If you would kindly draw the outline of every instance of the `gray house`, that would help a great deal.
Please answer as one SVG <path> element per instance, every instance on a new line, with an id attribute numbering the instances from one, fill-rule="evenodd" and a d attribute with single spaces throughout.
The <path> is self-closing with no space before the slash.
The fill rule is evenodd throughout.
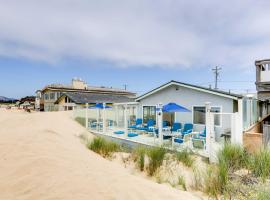
<path id="1" fill-rule="evenodd" d="M 214 115 L 215 132 L 218 139 L 223 134 L 230 133 L 231 123 L 230 113 L 240 112 L 242 117 L 241 125 L 246 124 L 245 120 L 251 121 L 247 125 L 247 127 L 251 125 L 253 119 L 245 119 L 252 111 L 254 116 L 254 121 L 256 121 L 258 117 L 257 105 L 257 101 L 253 99 L 250 100 L 244 96 L 222 91 L 180 82 L 173 80 L 140 96 L 136 100 L 138 103 L 137 117 L 142 118 L 145 123 L 149 118 L 153 119 L 157 119 L 156 112 L 156 106 L 159 104 L 166 104 L 172 102 L 176 103 L 192 111 L 188 113 L 174 113 L 173 115 L 170 113 L 163 113 L 163 120 L 171 122 L 191 123 L 194 125 L 194 131 L 200 131 L 204 129 L 205 125 L 205 115 L 206 111 L 205 106 L 205 102 L 210 102 L 211 108 L 211 112 L 218 113 Z M 254 107 L 254 109 L 250 109 L 250 107 Z"/>

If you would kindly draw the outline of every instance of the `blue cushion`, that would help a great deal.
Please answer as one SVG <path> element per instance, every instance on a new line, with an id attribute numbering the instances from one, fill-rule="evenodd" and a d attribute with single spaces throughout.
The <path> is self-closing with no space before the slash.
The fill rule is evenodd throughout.
<path id="1" fill-rule="evenodd" d="M 135 137 L 139 135 L 136 133 L 128 133 L 128 137 Z"/>
<path id="2" fill-rule="evenodd" d="M 115 131 L 114 134 L 124 134 L 126 132 L 122 131 Z"/>
<path id="3" fill-rule="evenodd" d="M 189 123 L 187 123 L 184 125 L 183 132 L 189 131 L 187 130 L 192 130 L 193 128 L 193 124 Z"/>
<path id="4" fill-rule="evenodd" d="M 179 138 L 175 138 L 174 141 L 174 142 L 179 143 L 183 143 L 183 139 Z"/>

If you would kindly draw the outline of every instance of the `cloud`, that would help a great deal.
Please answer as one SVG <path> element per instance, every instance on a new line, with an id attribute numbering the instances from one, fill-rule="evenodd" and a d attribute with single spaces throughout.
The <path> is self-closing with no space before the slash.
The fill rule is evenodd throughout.
<path id="1" fill-rule="evenodd" d="M 270 2 L 266 0 L 256 1 L 248 0 L 232 1 L 234 0 L 220 1 L 210 0 L 206 1 L 194 0 L 185 1 L 171 0 L 164 1 L 160 0 L 138 0 L 134 1 L 124 0 L 107 1 L 75 0 L 49 0 L 45 1 L 29 0 L 20 1 L 10 0 L 0 0 L 0 55 L 9 57 L 36 60 L 52 63 L 61 62 L 70 57 L 74 57 L 86 60 L 101 60 L 112 63 L 116 66 L 127 67 L 138 65 L 148 67 L 156 66 L 185 68 L 197 66 L 214 65 L 219 65 L 230 67 L 246 68 L 252 66 L 255 59 L 268 58 L 270 48 L 270 14 L 269 10 Z"/>

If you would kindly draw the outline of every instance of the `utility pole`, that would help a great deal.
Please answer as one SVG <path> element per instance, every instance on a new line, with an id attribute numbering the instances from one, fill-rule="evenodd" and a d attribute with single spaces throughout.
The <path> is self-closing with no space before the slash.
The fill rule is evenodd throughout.
<path id="1" fill-rule="evenodd" d="M 127 86 L 129 85 L 125 84 L 122 86 L 124 86 L 124 90 L 127 90 Z"/>
<path id="2" fill-rule="evenodd" d="M 217 66 L 213 69 L 211 70 L 214 72 L 215 76 L 215 88 L 213 89 L 217 90 L 218 88 L 217 84 L 219 75 L 220 75 L 220 72 L 222 68 Z"/>

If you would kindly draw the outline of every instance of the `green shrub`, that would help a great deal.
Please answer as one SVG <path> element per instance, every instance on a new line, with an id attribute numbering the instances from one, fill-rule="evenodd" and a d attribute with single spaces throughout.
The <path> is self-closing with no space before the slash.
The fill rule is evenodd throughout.
<path id="1" fill-rule="evenodd" d="M 105 140 L 104 138 L 99 137 L 95 137 L 92 141 L 88 142 L 87 147 L 91 150 L 103 156 L 104 157 L 109 157 L 113 154 L 112 153 L 120 150 L 120 146 L 117 144 L 113 142 Z"/>
<path id="2" fill-rule="evenodd" d="M 268 149 L 263 149 L 253 155 L 252 164 L 252 170 L 255 175 L 256 176 L 262 178 L 264 182 L 270 175 L 270 150 Z"/>
<path id="3" fill-rule="evenodd" d="M 160 147 L 152 147 L 154 148 L 150 148 L 147 152 L 147 154 L 149 161 L 148 170 L 148 174 L 151 176 L 153 176 L 156 171 L 162 164 L 165 157 L 166 151 L 164 148 Z"/>
<path id="4" fill-rule="evenodd" d="M 145 160 L 146 148 L 142 147 L 144 146 L 139 146 L 139 147 L 135 149 L 133 153 L 134 157 L 134 161 L 138 164 L 137 165 L 141 172 L 142 170 L 143 172 L 145 165 Z"/>
<path id="5" fill-rule="evenodd" d="M 184 150 L 176 153 L 176 159 L 184 164 L 185 166 L 190 167 L 192 166 L 194 161 L 192 157 L 191 156 L 190 151 L 189 153 L 187 149 Z"/>

